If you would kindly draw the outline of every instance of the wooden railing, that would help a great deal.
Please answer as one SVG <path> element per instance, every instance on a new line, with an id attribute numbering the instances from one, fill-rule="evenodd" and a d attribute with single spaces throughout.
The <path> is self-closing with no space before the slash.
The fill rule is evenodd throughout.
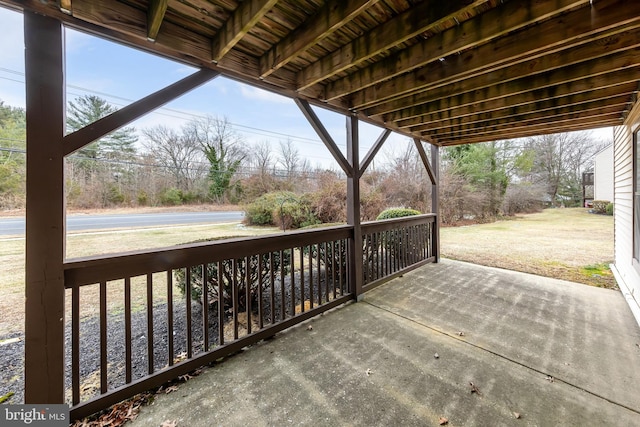
<path id="1" fill-rule="evenodd" d="M 363 257 L 364 291 L 369 290 L 404 273 L 427 263 L 435 261 L 435 241 L 433 237 L 436 215 L 431 213 L 422 215 L 363 223 L 362 228 L 363 244 Z"/>
<path id="2" fill-rule="evenodd" d="M 77 419 L 98 411 L 112 404 L 181 376 L 354 298 L 351 284 L 347 282 L 352 256 L 348 250 L 348 241 L 353 238 L 353 226 L 339 226 L 277 235 L 183 245 L 160 250 L 70 260 L 65 263 L 65 286 L 67 290 L 67 366 L 71 365 L 66 384 L 68 400 L 72 405 L 71 418 Z M 363 224 L 363 267 L 365 291 L 405 271 L 433 260 L 432 238 L 434 215 L 420 216 Z"/>

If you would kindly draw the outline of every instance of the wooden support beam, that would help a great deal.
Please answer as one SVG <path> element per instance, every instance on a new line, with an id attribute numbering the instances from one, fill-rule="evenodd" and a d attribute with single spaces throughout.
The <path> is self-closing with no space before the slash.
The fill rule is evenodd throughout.
<path id="1" fill-rule="evenodd" d="M 123 2 L 114 2 L 110 0 L 73 0 L 73 16 L 63 13 L 57 7 L 52 9 L 48 2 L 37 0 L 4 0 L 10 6 L 19 10 L 31 10 L 60 20 L 68 26 L 140 49 L 162 55 L 199 68 L 206 67 L 224 70 L 225 76 L 268 90 L 277 89 L 281 93 L 292 97 L 296 95 L 295 86 L 295 73 L 282 69 L 270 76 L 267 83 L 259 78 L 259 59 L 232 49 L 217 65 L 213 65 L 211 52 L 212 48 L 210 38 L 165 20 L 162 25 L 162 29 L 154 43 L 147 39 L 146 15 L 144 11 Z"/>
<path id="2" fill-rule="evenodd" d="M 359 183 L 361 174 L 359 168 L 359 142 L 358 121 L 357 116 L 353 115 L 346 116 L 347 138 L 347 155 L 348 161 L 353 169 L 353 173 L 347 179 L 347 223 L 353 227 L 353 238 L 348 240 L 348 246 L 349 266 L 348 270 L 350 289 L 353 293 L 355 300 L 360 301 L 363 297 L 363 247 L 362 240 L 360 198 L 360 190 Z"/>
<path id="3" fill-rule="evenodd" d="M 279 43 L 272 48 L 260 58 L 260 76 L 265 78 L 275 71 L 279 69 L 317 43 L 338 29 L 379 0 L 329 0 L 325 5 L 300 27 L 290 33 Z"/>
<path id="4" fill-rule="evenodd" d="M 431 145 L 431 155 L 434 178 L 431 194 L 432 198 L 432 213 L 436 214 L 436 218 L 434 225 L 432 247 L 432 251 L 435 258 L 434 262 L 436 263 L 440 262 L 440 226 L 441 222 L 439 206 L 439 188 L 440 166 L 440 158 L 439 147 L 435 145 Z"/>
<path id="5" fill-rule="evenodd" d="M 65 235 L 64 162 L 62 146 L 65 118 L 65 75 L 64 34 L 61 22 L 35 13 L 24 11 L 24 20 L 27 154 L 26 207 L 26 307 L 25 340 L 25 404 L 61 404 L 65 402 L 65 296 L 64 279 Z"/>
<path id="6" fill-rule="evenodd" d="M 483 113 L 478 116 L 471 116 L 411 127 L 409 131 L 414 132 L 428 131 L 432 134 L 440 131 L 458 128 L 468 128 L 477 127 L 482 128 L 512 121 L 525 123 L 532 120 L 549 118 L 551 120 L 559 116 L 581 112 L 600 110 L 606 108 L 620 107 L 629 102 L 631 92 L 621 94 L 617 93 L 613 97 L 607 98 L 590 99 L 586 102 L 580 103 L 565 103 L 563 99 L 554 102 L 546 101 L 538 102 L 517 107 L 494 111 L 490 115 Z"/>
<path id="7" fill-rule="evenodd" d="M 394 122 L 449 109 L 505 98 L 509 98 L 507 105 L 514 106 L 536 101 L 531 95 L 533 91 L 545 90 L 553 96 L 558 96 L 561 90 L 572 90 L 567 95 L 625 83 L 636 80 L 640 66 L 640 47 L 610 58 L 607 57 L 538 75 L 461 92 L 452 87 L 452 93 L 442 88 L 412 96 L 412 100 L 416 101 L 416 106 L 384 115 L 384 121 L 389 122 Z"/>
<path id="8" fill-rule="evenodd" d="M 550 18 L 577 6 L 588 4 L 588 0 L 568 0 L 546 1 L 525 0 L 508 2 L 459 25 L 445 31 L 390 56 L 383 60 L 327 85 L 325 93 L 325 100 L 331 100 L 365 88 L 405 73 L 439 59 L 477 46 L 527 26 L 541 20 Z"/>
<path id="9" fill-rule="evenodd" d="M 484 120 L 491 116 L 506 117 L 536 113 L 543 113 L 550 110 L 560 108 L 582 108 L 586 105 L 601 103 L 605 104 L 616 103 L 621 99 L 628 98 L 637 88 L 637 84 L 633 82 L 620 85 L 578 93 L 562 94 L 555 96 L 550 91 L 544 90 L 536 91 L 536 97 L 529 102 L 516 105 L 508 105 L 509 98 L 502 98 L 493 101 L 483 102 L 468 106 L 439 111 L 416 118 L 399 121 L 395 124 L 401 128 L 407 128 L 415 132 L 433 130 L 465 123 L 474 123 Z"/>
<path id="10" fill-rule="evenodd" d="M 628 103 L 626 102 L 621 104 L 600 108 L 600 107 L 590 110 L 576 110 L 569 113 L 555 115 L 551 115 L 542 118 L 528 119 L 516 117 L 497 121 L 490 121 L 483 125 L 464 125 L 456 127 L 442 129 L 435 131 L 430 130 L 426 131 L 432 137 L 438 139 L 445 139 L 453 137 L 465 137 L 503 130 L 505 133 L 514 132 L 534 126 L 543 125 L 555 126 L 576 123 L 580 121 L 585 122 L 589 120 L 600 120 L 604 118 L 612 118 L 621 117 Z"/>
<path id="11" fill-rule="evenodd" d="M 415 137 L 413 140 L 417 150 L 420 158 L 426 170 L 431 181 L 432 185 L 437 185 L 437 181 L 435 175 L 431 166 L 429 160 L 422 144 L 421 140 Z"/>
<path id="12" fill-rule="evenodd" d="M 357 65 L 422 33 L 436 29 L 455 12 L 459 15 L 463 15 L 481 4 L 485 3 L 485 0 L 476 0 L 469 4 L 467 0 L 428 0 L 384 23 L 303 69 L 297 74 L 297 82 L 298 90 L 303 90 L 330 77 Z"/>
<path id="13" fill-rule="evenodd" d="M 294 100 L 296 104 L 300 109 L 318 135 L 339 165 L 348 177 L 352 177 L 354 173 L 354 168 L 344 156 L 327 131 L 307 101 L 296 97 Z"/>
<path id="14" fill-rule="evenodd" d="M 238 7 L 224 24 L 217 35 L 212 42 L 212 61 L 216 63 L 220 61 L 265 15 L 276 4 L 278 0 L 244 0 Z"/>
<path id="15" fill-rule="evenodd" d="M 218 72 L 207 69 L 202 69 L 183 79 L 121 109 L 85 127 L 65 136 L 64 141 L 64 154 L 67 155 L 72 153 L 92 142 L 112 132 L 145 115 L 151 111 L 171 101 L 218 76 Z"/>
<path id="16" fill-rule="evenodd" d="M 157 37 L 165 15 L 167 8 L 168 0 L 150 0 L 147 13 L 147 39 L 151 41 L 155 41 Z"/>
<path id="17" fill-rule="evenodd" d="M 546 123 L 542 125 L 532 126 L 517 129 L 510 129 L 508 133 L 502 131 L 477 134 L 470 136 L 465 135 L 456 137 L 438 139 L 438 144 L 444 146 L 485 142 L 498 140 L 523 138 L 546 134 L 551 134 L 584 130 L 588 130 L 612 126 L 618 126 L 622 124 L 623 118 L 618 115 L 616 117 L 600 120 L 595 120 L 591 118 L 585 122 L 579 121 L 574 121 L 568 124 L 560 125 L 555 125 L 552 123 Z"/>
<path id="18" fill-rule="evenodd" d="M 427 64 L 423 68 L 351 94 L 352 107 L 356 109 L 368 108 L 388 103 L 393 99 L 392 105 L 405 105 L 397 98 L 440 87 L 449 87 L 453 84 L 475 86 L 482 84 L 482 77 L 486 76 L 486 85 L 520 78 L 560 68 L 623 51 L 638 46 L 640 42 L 640 1 L 637 5 L 637 15 L 627 15 L 627 11 L 617 8 L 598 19 L 588 19 L 592 12 L 585 8 L 521 31 L 506 39 L 500 39 L 469 51 Z M 391 111 L 380 108 L 377 113 Z"/>
<path id="19" fill-rule="evenodd" d="M 360 165 L 360 176 L 365 172 L 369 165 L 373 160 L 378 151 L 380 150 L 384 143 L 390 135 L 392 131 L 386 128 L 381 134 L 373 145 L 368 152 Z"/>

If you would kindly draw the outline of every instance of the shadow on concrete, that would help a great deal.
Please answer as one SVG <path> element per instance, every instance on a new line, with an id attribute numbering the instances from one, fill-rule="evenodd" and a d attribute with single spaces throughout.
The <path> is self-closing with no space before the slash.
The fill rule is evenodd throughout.
<path id="1" fill-rule="evenodd" d="M 209 369 L 170 394 L 158 396 L 152 406 L 143 408 L 133 426 L 157 426 L 174 419 L 178 426 L 298 425 L 419 426 L 439 425 L 443 416 L 450 426 L 567 426 L 640 425 L 640 330 L 620 292 L 443 259 L 439 264 L 429 264 L 366 294 L 363 302 L 349 304 L 277 335 L 275 339 L 254 346 Z"/>

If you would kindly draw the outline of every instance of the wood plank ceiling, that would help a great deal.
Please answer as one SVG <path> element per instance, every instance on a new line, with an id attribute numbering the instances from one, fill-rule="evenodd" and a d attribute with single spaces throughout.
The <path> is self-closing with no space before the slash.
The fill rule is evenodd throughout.
<path id="1" fill-rule="evenodd" d="M 632 0 L 173 0 L 0 0 L 0 4 L 53 16 L 72 26 L 194 65 L 218 70 L 223 75 L 344 113 L 357 113 L 361 119 L 437 145 L 452 145 L 620 125 L 637 94 L 640 77 L 640 1 Z"/>

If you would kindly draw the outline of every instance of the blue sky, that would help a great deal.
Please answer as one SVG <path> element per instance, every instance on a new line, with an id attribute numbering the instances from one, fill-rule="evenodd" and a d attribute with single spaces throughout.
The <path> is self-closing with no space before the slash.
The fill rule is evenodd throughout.
<path id="1" fill-rule="evenodd" d="M 280 141 L 291 139 L 304 157 L 314 166 L 339 168 L 327 150 L 292 100 L 278 95 L 224 78 L 219 77 L 133 123 L 138 130 L 160 124 L 177 128 L 188 120 L 208 114 L 227 118 L 247 142 L 269 141 L 275 152 Z M 104 98 L 116 107 L 120 107 L 147 95 L 195 71 L 190 67 L 76 31 L 66 30 L 66 74 L 68 100 L 87 94 L 94 94 Z M 0 99 L 9 105 L 24 107 L 24 53 L 22 15 L 0 7 L 0 47 Z M 345 117 L 319 108 L 314 109 L 338 145 L 344 149 L 345 133 Z M 376 160 L 381 162 L 404 149 L 409 141 L 403 136 L 393 133 Z M 381 133 L 381 129 L 367 124 L 360 123 L 361 158 Z M 598 138 L 611 139 L 611 129 L 594 132 Z"/>

